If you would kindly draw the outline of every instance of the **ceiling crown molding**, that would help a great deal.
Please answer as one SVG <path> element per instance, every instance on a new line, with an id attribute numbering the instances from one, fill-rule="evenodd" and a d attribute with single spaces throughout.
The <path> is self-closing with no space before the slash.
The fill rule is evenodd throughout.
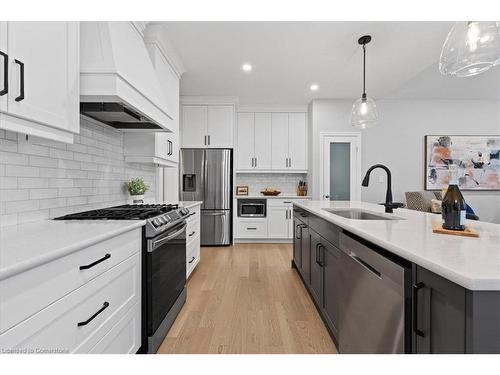
<path id="1" fill-rule="evenodd" d="M 148 23 L 144 33 L 144 39 L 146 44 L 152 44 L 156 46 L 162 55 L 180 79 L 181 75 L 187 71 L 181 59 L 175 49 L 173 45 L 168 37 L 168 33 L 165 27 L 160 24 L 152 23 Z"/>

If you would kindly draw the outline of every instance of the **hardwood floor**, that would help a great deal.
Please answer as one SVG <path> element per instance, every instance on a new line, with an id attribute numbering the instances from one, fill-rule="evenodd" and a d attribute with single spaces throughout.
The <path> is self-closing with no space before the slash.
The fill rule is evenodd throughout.
<path id="1" fill-rule="evenodd" d="M 288 244 L 239 244 L 233 247 L 201 248 L 201 261 L 188 282 L 188 296 L 187 301 L 157 353 L 244 353 L 336 353 L 337 351 L 325 327 L 296 271 L 291 268 L 292 246 Z"/>

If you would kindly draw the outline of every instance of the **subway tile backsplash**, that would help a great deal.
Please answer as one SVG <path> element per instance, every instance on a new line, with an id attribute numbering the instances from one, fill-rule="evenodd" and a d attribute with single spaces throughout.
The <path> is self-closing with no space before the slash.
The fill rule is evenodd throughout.
<path id="1" fill-rule="evenodd" d="M 80 122 L 80 134 L 75 136 L 75 144 L 67 144 L 31 136 L 26 140 L 26 135 L 0 130 L 0 226 L 47 219 L 74 212 L 127 203 L 129 199 L 123 184 L 127 180 L 134 177 L 143 177 L 151 189 L 145 198 L 155 198 L 156 170 L 155 166 L 128 163 L 124 163 L 123 140 L 123 133 L 107 126 L 82 118 Z"/>
<path id="2" fill-rule="evenodd" d="M 249 186 L 249 195 L 253 196 L 260 195 L 260 192 L 266 188 L 275 188 L 281 191 L 283 195 L 297 195 L 297 187 L 300 180 L 307 181 L 307 175 L 299 173 L 295 174 L 287 173 L 262 173 L 260 174 L 256 173 L 246 174 L 240 173 L 236 175 L 236 181 L 235 186 Z"/>

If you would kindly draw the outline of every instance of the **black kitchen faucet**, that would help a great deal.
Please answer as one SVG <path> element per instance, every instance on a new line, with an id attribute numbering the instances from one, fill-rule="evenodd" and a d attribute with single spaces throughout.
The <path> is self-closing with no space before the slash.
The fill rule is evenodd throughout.
<path id="1" fill-rule="evenodd" d="M 391 173 L 388 167 L 381 164 L 375 164 L 368 169 L 362 182 L 362 186 L 367 187 L 369 184 L 369 177 L 371 172 L 376 168 L 380 168 L 386 171 L 387 175 L 387 184 L 386 199 L 385 203 L 381 203 L 381 205 L 385 206 L 385 213 L 393 213 L 393 209 L 398 209 L 396 208 L 404 207 L 404 203 L 392 202 L 391 176 Z"/>

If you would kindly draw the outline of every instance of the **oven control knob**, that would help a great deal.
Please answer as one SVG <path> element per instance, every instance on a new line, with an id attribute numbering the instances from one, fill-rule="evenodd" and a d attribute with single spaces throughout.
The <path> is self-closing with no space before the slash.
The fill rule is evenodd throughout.
<path id="1" fill-rule="evenodd" d="M 158 220 L 160 223 L 161 224 L 165 224 L 166 222 L 165 218 L 162 216 L 158 218 Z"/>
<path id="2" fill-rule="evenodd" d="M 180 211 L 180 213 L 184 216 L 188 214 L 189 212 L 190 211 L 186 208 L 182 208 Z"/>
<path id="3" fill-rule="evenodd" d="M 158 220 L 157 218 L 153 220 L 152 223 L 155 228 L 159 227 L 161 225 L 161 221 L 160 223 L 159 218 Z"/>

